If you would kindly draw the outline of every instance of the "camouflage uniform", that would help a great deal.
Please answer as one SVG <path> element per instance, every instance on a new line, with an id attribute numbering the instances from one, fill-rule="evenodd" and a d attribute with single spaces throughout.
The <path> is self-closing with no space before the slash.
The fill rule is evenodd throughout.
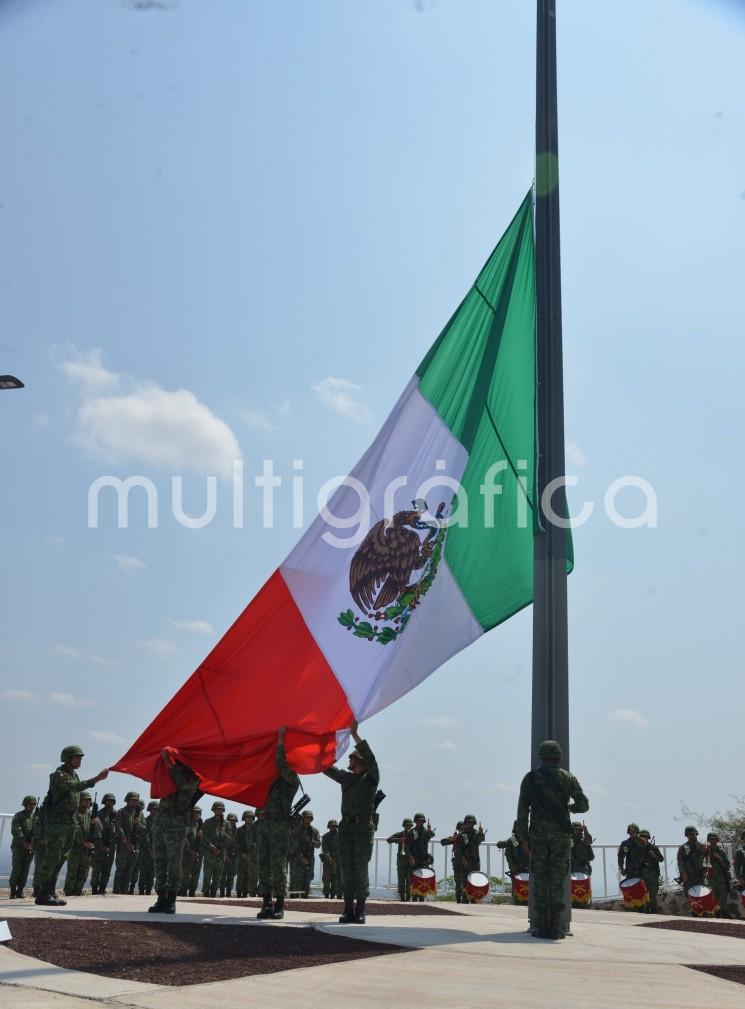
<path id="1" fill-rule="evenodd" d="M 543 762 L 539 767 L 525 775 L 521 784 L 517 813 L 518 839 L 529 843 L 531 884 L 533 893 L 534 937 L 562 938 L 561 913 L 564 908 L 566 884 L 570 869 L 571 829 L 569 811 L 584 813 L 589 809 L 589 803 L 577 779 L 569 772 L 559 766 L 561 748 L 556 741 L 546 740 L 539 747 L 539 757 Z"/>
<path id="2" fill-rule="evenodd" d="M 237 815 L 230 812 L 226 817 L 225 856 L 222 877 L 220 883 L 220 896 L 231 897 L 237 868 L 237 855 L 235 841 L 235 836 L 237 828 Z"/>
<path id="3" fill-rule="evenodd" d="M 134 861 L 127 891 L 130 895 L 134 894 L 139 878 L 142 853 L 145 846 L 146 838 L 146 830 L 143 813 L 145 806 L 144 802 L 140 800 L 137 804 L 136 810 L 137 814 L 134 826 L 133 839 L 135 846 Z"/>
<path id="4" fill-rule="evenodd" d="M 434 832 L 425 826 L 425 818 L 423 814 L 417 813 L 414 818 L 414 826 L 407 831 L 407 853 L 410 870 L 416 868 L 427 868 L 431 866 L 433 858 L 429 851 L 429 842 L 434 836 Z M 413 894 L 411 900 L 423 902 L 424 897 Z"/>
<path id="5" fill-rule="evenodd" d="M 36 798 L 32 796 L 25 796 L 22 803 L 23 808 L 13 816 L 11 824 L 11 854 L 12 862 L 9 882 L 11 899 L 23 897 L 23 891 L 27 881 L 30 868 L 33 858 L 33 835 L 35 816 Z"/>
<path id="6" fill-rule="evenodd" d="M 271 785 L 257 830 L 258 884 L 263 903 L 259 916 L 265 918 L 283 916 L 287 882 L 286 872 L 290 825 L 289 818 L 295 793 L 300 786 L 299 776 L 287 764 L 284 742 L 278 741 L 275 752 L 275 760 L 278 776 Z M 273 910 L 271 903 L 272 893 L 277 900 Z"/>
<path id="7" fill-rule="evenodd" d="M 81 780 L 69 762 L 70 757 L 84 754 L 80 747 L 67 747 L 62 752 L 63 763 L 50 776 L 49 790 L 34 823 L 34 838 L 35 868 L 33 886 L 37 903 L 43 904 L 56 900 L 54 893 L 59 872 L 72 846 L 75 834 L 75 819 L 79 804 L 79 793 L 89 788 L 98 781 L 99 777 Z"/>
<path id="8" fill-rule="evenodd" d="M 237 830 L 235 836 L 236 866 L 236 896 L 242 898 L 256 895 L 256 847 L 254 826 L 255 822 L 253 811 L 246 810 L 242 815 L 243 824 Z"/>
<path id="9" fill-rule="evenodd" d="M 735 850 L 734 857 L 734 873 L 741 886 L 745 887 L 745 832 L 743 832 L 741 838 L 742 844 Z"/>
<path id="10" fill-rule="evenodd" d="M 155 885 L 158 900 L 149 910 L 153 912 L 174 913 L 177 894 L 181 886 L 183 850 L 193 803 L 199 787 L 199 778 L 190 768 L 177 761 L 168 768 L 175 790 L 161 797 L 152 832 Z"/>
<path id="11" fill-rule="evenodd" d="M 407 848 L 408 838 L 408 832 L 413 826 L 413 820 L 409 818 L 404 818 L 401 831 L 396 832 L 386 839 L 388 844 L 397 844 L 396 855 L 397 885 L 399 897 L 402 902 L 406 902 L 411 899 L 410 878 L 410 866 Z"/>
<path id="12" fill-rule="evenodd" d="M 128 792 L 125 797 L 125 805 L 116 814 L 114 824 L 114 830 L 116 842 L 116 858 L 113 890 L 114 894 L 127 894 L 136 868 L 140 835 L 139 815 L 137 807 L 139 800 L 139 794 L 135 792 Z"/>
<path id="13" fill-rule="evenodd" d="M 116 812 L 115 805 L 116 799 L 112 793 L 106 793 L 103 798 L 103 804 L 98 811 L 98 817 L 101 827 L 101 836 L 96 839 L 92 859 L 91 884 L 91 893 L 96 894 L 105 894 L 114 860 L 115 848 L 115 822 Z"/>
<path id="14" fill-rule="evenodd" d="M 216 897 L 222 876 L 225 852 L 226 827 L 224 817 L 225 804 L 217 800 L 212 805 L 213 816 L 204 821 L 202 829 L 202 844 L 204 855 L 203 884 L 203 897 Z"/>
<path id="15" fill-rule="evenodd" d="M 201 807 L 192 807 L 189 821 L 184 841 L 182 860 L 182 879 L 179 897 L 195 896 L 201 871 L 202 861 L 202 832 Z"/>
<path id="16" fill-rule="evenodd" d="M 332 819 L 327 822 L 327 831 L 321 838 L 322 883 L 324 898 L 341 897 L 342 889 L 340 874 L 339 845 L 338 822 Z"/>
<path id="17" fill-rule="evenodd" d="M 512 879 L 520 874 L 529 872 L 529 857 L 525 852 L 521 844 L 517 839 L 517 821 L 513 825 L 513 831 L 509 839 L 502 840 L 497 842 L 497 848 L 505 851 L 505 856 L 508 867 L 508 873 Z M 514 885 L 513 881 L 512 898 L 514 904 L 520 903 L 515 895 Z"/>
<path id="18" fill-rule="evenodd" d="M 690 887 L 705 884 L 705 868 L 704 861 L 706 853 L 705 846 L 698 842 L 698 830 L 694 827 L 685 827 L 686 842 L 679 847 L 677 854 L 677 864 L 684 890 L 687 896 Z"/>
<path id="19" fill-rule="evenodd" d="M 714 833 L 709 833 L 706 838 L 709 845 L 709 857 L 711 869 L 709 880 L 709 884 L 715 895 L 719 909 L 717 917 L 729 918 L 728 903 L 731 884 L 731 863 L 726 853 L 719 845 L 719 837 Z"/>
<path id="20" fill-rule="evenodd" d="M 651 833 L 647 830 L 642 830 L 639 835 L 646 843 L 647 847 L 645 860 L 642 870 L 642 878 L 647 886 L 648 894 L 648 902 L 647 909 L 649 913 L 657 913 L 657 899 L 660 881 L 660 867 L 665 858 L 656 844 L 651 843 Z"/>
<path id="21" fill-rule="evenodd" d="M 619 845 L 617 856 L 619 872 L 623 878 L 643 878 L 645 866 L 647 861 L 647 843 L 639 835 L 639 826 L 635 823 L 630 823 L 627 828 L 628 837 Z M 647 906 L 642 906 L 637 909 L 631 909 L 625 906 L 625 910 L 637 910 L 643 913 L 647 911 Z"/>
<path id="22" fill-rule="evenodd" d="M 312 826 L 313 813 L 307 810 L 302 813 L 301 822 L 292 833 L 289 843 L 290 869 L 290 893 L 298 893 L 303 897 L 308 898 L 310 891 L 310 886 L 315 873 L 315 849 L 321 848 L 321 838 L 318 830 Z"/>
<path id="23" fill-rule="evenodd" d="M 592 875 L 592 862 L 595 856 L 592 846 L 593 837 L 580 821 L 572 824 L 573 834 L 571 841 L 571 863 L 570 867 L 572 872 L 581 872 Z"/>
<path id="24" fill-rule="evenodd" d="M 340 785 L 342 790 L 341 809 L 341 821 L 339 829 L 339 846 L 345 906 L 344 921 L 365 922 L 365 902 L 369 894 L 369 881 L 368 866 L 372 854 L 374 834 L 374 802 L 380 779 L 378 764 L 366 740 L 360 740 L 349 760 L 359 759 L 364 763 L 364 772 L 359 774 L 332 766 L 322 772 Z M 358 906 L 353 910 L 355 898 Z"/>
<path id="25" fill-rule="evenodd" d="M 73 843 L 68 857 L 65 877 L 64 892 L 66 896 L 81 896 L 86 882 L 91 862 L 91 852 L 95 845 L 94 838 L 100 830 L 100 823 L 97 819 L 92 817 L 91 810 L 92 796 L 87 792 L 81 792 L 79 800 L 79 808 L 76 814 L 76 829 Z"/>
<path id="26" fill-rule="evenodd" d="M 140 850 L 138 881 L 139 895 L 150 895 L 154 884 L 154 845 L 153 832 L 154 824 L 158 814 L 159 802 L 155 800 L 148 802 L 147 810 L 148 814 L 143 823 L 144 830 Z"/>
<path id="27" fill-rule="evenodd" d="M 454 834 L 452 836 L 441 839 L 440 843 L 443 847 L 452 846 L 451 857 L 451 862 L 456 902 L 459 903 L 463 902 L 463 888 L 464 882 L 463 867 L 460 860 L 458 850 L 460 834 L 464 825 L 462 821 L 458 821 Z"/>
<path id="28" fill-rule="evenodd" d="M 465 883 L 469 873 L 481 870 L 479 846 L 485 839 L 485 831 L 476 829 L 476 816 L 468 813 L 463 822 L 464 828 L 458 836 L 457 855 L 461 869 L 463 885 Z M 460 900 L 465 903 L 470 903 L 469 898 L 465 895 L 465 889 Z"/>

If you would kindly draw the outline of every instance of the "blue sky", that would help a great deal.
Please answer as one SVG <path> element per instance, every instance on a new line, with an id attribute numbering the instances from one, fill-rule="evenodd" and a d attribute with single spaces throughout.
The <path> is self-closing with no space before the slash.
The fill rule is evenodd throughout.
<path id="1" fill-rule="evenodd" d="M 4 3 L 0 18 L 3 159 L 0 166 L 0 367 L 25 379 L 25 391 L 0 394 L 2 575 L 0 659 L 4 739 L 10 744 L 0 775 L 0 810 L 14 811 L 25 792 L 40 792 L 63 744 L 80 741 L 91 773 L 114 761 L 181 684 L 297 540 L 289 492 L 293 460 L 303 459 L 309 522 L 319 485 L 353 466 L 484 261 L 532 182 L 535 12 L 523 0 L 270 3 L 230 0 L 137 5 L 118 1 Z M 734 517 L 745 486 L 741 470 L 745 221 L 745 133 L 741 111 L 745 17 L 741 5 L 687 0 L 602 5 L 576 0 L 559 4 L 560 147 L 568 469 L 580 479 L 571 502 L 595 501 L 595 514 L 575 534 L 576 570 L 570 580 L 572 765 L 592 800 L 587 822 L 600 841 L 616 841 L 632 817 L 667 841 L 678 837 L 680 800 L 711 811 L 743 791 L 737 703 L 742 687 L 742 543 Z M 422 806 L 441 832 L 473 810 L 495 838 L 507 835 L 529 756 L 531 615 L 529 609 L 480 641 L 363 728 L 383 766 L 383 830 Z M 87 528 L 86 494 L 93 479 L 108 474 L 148 476 L 159 490 L 159 528 L 149 530 L 141 507 L 122 530 L 104 507 L 98 529 Z M 229 481 L 218 478 L 218 517 L 203 530 L 184 529 L 170 514 L 171 476 L 183 475 L 186 510 L 204 509 L 206 472 L 224 474 L 236 446 L 245 461 L 246 527 L 232 529 Z M 603 494 L 612 480 L 629 473 L 650 481 L 658 496 L 658 528 L 618 529 L 603 515 Z M 251 482 L 267 457 L 282 477 L 274 528 L 262 528 L 260 496 Z M 316 815 L 324 820 L 338 810 L 332 783 L 307 781 Z M 618 506 L 633 514 L 640 497 L 625 490 Z M 111 776 L 118 797 L 133 782 Z"/>

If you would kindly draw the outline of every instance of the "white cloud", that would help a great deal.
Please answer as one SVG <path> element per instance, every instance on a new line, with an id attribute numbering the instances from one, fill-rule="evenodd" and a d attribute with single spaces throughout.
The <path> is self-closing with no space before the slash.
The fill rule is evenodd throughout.
<path id="1" fill-rule="evenodd" d="M 650 721 L 638 711 L 632 708 L 617 708 L 610 712 L 609 719 L 623 724 L 633 725 L 638 728 L 645 728 L 650 725 Z"/>
<path id="2" fill-rule="evenodd" d="M 85 401 L 79 410 L 76 440 L 83 449 L 106 462 L 115 463 L 129 462 L 176 471 L 192 470 L 204 474 L 231 478 L 234 461 L 241 458 L 240 447 L 232 429 L 187 389 L 169 391 L 151 383 L 141 385 L 129 394 L 102 396 Z"/>
<path id="3" fill-rule="evenodd" d="M 141 642 L 141 646 L 154 655 L 160 657 L 164 657 L 176 654 L 178 650 L 174 643 L 168 640 L 160 638 L 154 638 Z"/>
<path id="4" fill-rule="evenodd" d="M 76 708 L 93 707 L 97 703 L 89 699 L 81 699 L 70 693 L 54 692 L 49 694 L 49 700 L 54 704 L 66 708 Z"/>
<path id="5" fill-rule="evenodd" d="M 79 708 L 96 706 L 96 702 L 89 699 L 80 699 L 69 693 L 53 692 L 45 697 L 30 691 L 21 689 L 8 689 L 0 692 L 0 697 L 7 700 L 34 703 L 46 702 L 65 708 Z"/>
<path id="6" fill-rule="evenodd" d="M 568 442 L 565 446 L 566 463 L 575 468 L 584 467 L 587 463 L 587 459 L 583 450 L 575 442 Z"/>
<path id="7" fill-rule="evenodd" d="M 448 751 L 453 752 L 457 750 L 455 743 L 451 740 L 447 739 L 439 743 L 432 744 L 432 748 L 440 750 Z"/>
<path id="8" fill-rule="evenodd" d="M 266 412 L 258 409 L 244 409 L 240 415 L 242 420 L 248 427 L 265 432 L 271 432 L 275 430 L 277 425 L 273 424 Z"/>
<path id="9" fill-rule="evenodd" d="M 472 782 L 466 781 L 463 785 L 467 790 L 476 793 L 483 793 L 487 794 L 492 793 L 517 793 L 518 789 L 515 784 L 498 781 L 488 785 L 478 785 Z"/>
<path id="10" fill-rule="evenodd" d="M 106 369 L 102 363 L 102 349 L 94 348 L 87 352 L 80 352 L 73 358 L 62 363 L 61 370 L 72 380 L 76 382 L 82 387 L 84 394 L 89 395 L 106 391 L 114 388 L 119 383 L 119 375 Z"/>
<path id="11" fill-rule="evenodd" d="M 96 741 L 104 743 L 121 744 L 125 744 L 126 740 L 118 734 L 102 730 L 89 730 L 89 736 Z"/>
<path id="12" fill-rule="evenodd" d="M 112 666 L 117 664 L 117 660 L 112 658 L 95 655 L 88 656 L 88 661 L 95 665 L 106 666 Z"/>
<path id="13" fill-rule="evenodd" d="M 362 387 L 346 379 L 329 376 L 311 388 L 329 408 L 347 418 L 359 423 L 364 423 L 371 419 L 368 408 L 361 402 L 359 395 L 362 391 Z"/>
<path id="14" fill-rule="evenodd" d="M 44 773 L 49 773 L 54 769 L 50 763 L 31 763 L 27 765 L 27 769 L 32 772 L 41 774 Z"/>
<path id="15" fill-rule="evenodd" d="M 56 644 L 54 647 L 54 651 L 67 657 L 80 659 L 83 658 L 82 652 L 77 648 L 61 644 Z"/>
<path id="16" fill-rule="evenodd" d="M 456 725 L 456 721 L 451 716 L 445 715 L 441 715 L 437 716 L 420 716 L 417 720 L 420 724 L 435 728 L 454 728 Z"/>
<path id="17" fill-rule="evenodd" d="M 212 634 L 213 630 L 212 626 L 209 622 L 202 620 L 178 620 L 170 619 L 171 625 L 179 629 L 187 630 L 195 633 L 206 634 Z"/>
<path id="18" fill-rule="evenodd" d="M 112 557 L 123 571 L 128 572 L 146 567 L 146 563 L 136 556 L 128 555 L 116 554 Z"/>
<path id="19" fill-rule="evenodd" d="M 14 701 L 19 701 L 33 703 L 39 702 L 41 698 L 36 694 L 28 690 L 22 689 L 11 689 L 4 689 L 0 694 L 3 699 Z"/>
<path id="20" fill-rule="evenodd" d="M 75 647 L 62 644 L 57 644 L 53 647 L 55 652 L 66 657 L 86 661 L 98 665 L 104 665 L 108 666 L 116 664 L 116 660 L 94 654 L 88 656 L 79 649 Z"/>

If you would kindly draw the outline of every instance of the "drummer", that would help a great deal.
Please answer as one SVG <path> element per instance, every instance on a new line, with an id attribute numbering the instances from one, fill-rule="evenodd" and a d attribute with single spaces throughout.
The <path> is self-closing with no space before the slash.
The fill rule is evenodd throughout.
<path id="1" fill-rule="evenodd" d="M 456 825 L 454 833 L 450 836 L 441 838 L 440 843 L 443 847 L 452 846 L 451 859 L 456 902 L 460 903 L 464 901 L 463 892 L 464 882 L 463 867 L 458 852 L 459 838 L 464 826 L 463 821 L 458 821 Z"/>
<path id="2" fill-rule="evenodd" d="M 720 910 L 716 912 L 716 917 L 723 918 L 728 918 L 732 917 L 728 909 L 729 892 L 731 887 L 731 864 L 726 852 L 720 847 L 718 834 L 710 831 L 707 835 L 707 841 L 711 871 L 709 884 L 714 892 Z"/>
<path id="3" fill-rule="evenodd" d="M 462 869 L 464 879 L 467 879 L 469 873 L 480 871 L 481 867 L 480 862 L 479 846 L 485 840 L 486 830 L 479 824 L 476 828 L 477 820 L 474 814 L 467 814 L 463 820 L 463 830 L 459 833 L 458 844 L 458 855 Z M 470 899 L 464 893 L 463 902 L 471 903 Z"/>
<path id="4" fill-rule="evenodd" d="M 406 832 L 406 848 L 410 869 L 429 868 L 435 859 L 429 852 L 429 843 L 436 833 L 423 813 L 419 812 L 415 814 L 413 826 Z M 412 892 L 410 900 L 424 902 L 424 896 Z"/>
<path id="5" fill-rule="evenodd" d="M 572 830 L 571 847 L 571 873 L 579 873 L 592 874 L 592 868 L 591 863 L 595 856 L 592 846 L 593 838 L 583 821 L 576 820 L 571 823 Z"/>
<path id="6" fill-rule="evenodd" d="M 698 842 L 698 830 L 693 826 L 687 826 L 684 831 L 686 840 L 678 849 L 677 856 L 677 861 L 680 878 L 687 897 L 689 889 L 693 886 L 705 884 L 704 859 L 707 853 L 706 846 Z"/>
<path id="7" fill-rule="evenodd" d="M 640 838 L 645 841 L 647 847 L 644 866 L 642 872 L 642 877 L 647 887 L 649 898 L 646 910 L 650 913 L 657 913 L 657 896 L 659 891 L 661 866 L 664 860 L 663 853 L 653 840 L 649 830 L 645 829 L 639 832 Z"/>

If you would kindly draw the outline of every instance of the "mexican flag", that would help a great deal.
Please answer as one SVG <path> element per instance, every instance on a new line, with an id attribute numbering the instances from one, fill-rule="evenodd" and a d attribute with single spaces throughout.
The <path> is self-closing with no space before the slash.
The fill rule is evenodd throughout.
<path id="1" fill-rule="evenodd" d="M 200 775 L 204 792 L 260 806 L 276 773 L 274 758 L 277 728 L 288 725 L 286 744 L 289 763 L 300 773 L 314 773 L 334 762 L 347 746 L 349 725 L 374 715 L 422 682 L 446 660 L 532 601 L 535 443 L 535 307 L 532 199 L 529 193 L 466 296 L 408 383 L 373 443 L 287 557 L 199 667 L 114 768 L 152 782 L 155 796 L 173 789 L 158 757 L 164 745 Z"/>

